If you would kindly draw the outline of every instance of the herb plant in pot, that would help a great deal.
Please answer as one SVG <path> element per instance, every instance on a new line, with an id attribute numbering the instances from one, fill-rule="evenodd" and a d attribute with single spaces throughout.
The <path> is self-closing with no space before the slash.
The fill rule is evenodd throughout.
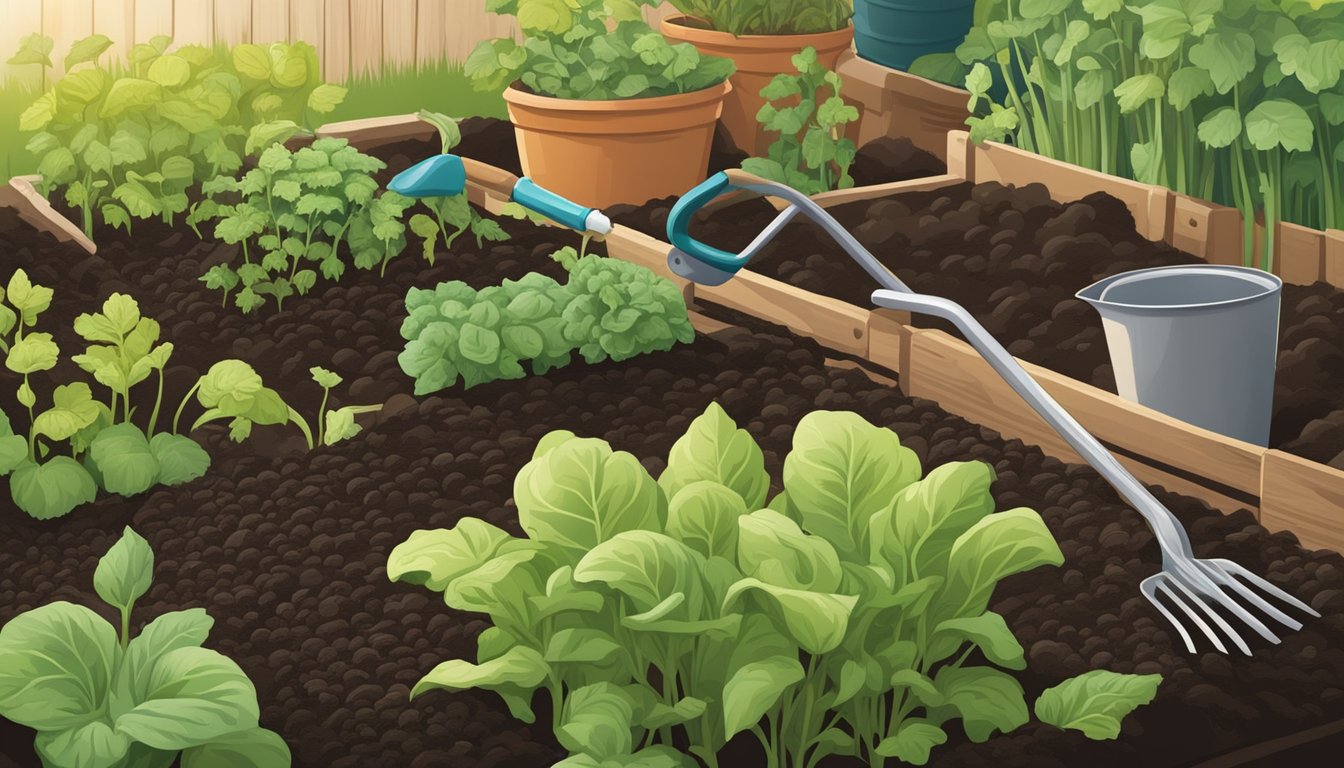
<path id="1" fill-rule="evenodd" d="M 825 69 L 834 69 L 841 54 L 850 47 L 855 32 L 849 20 L 852 13 L 850 0 L 671 0 L 671 4 L 683 13 L 661 21 L 662 34 L 672 40 L 689 42 L 703 53 L 732 59 L 737 69 L 731 80 L 733 90 L 724 102 L 722 121 L 737 147 L 754 156 L 763 156 L 775 138 L 758 123 L 757 116 L 766 99 L 760 93 L 778 73 L 792 71 L 791 58 L 805 48 L 812 47 L 817 51 L 819 62 Z"/>
<path id="2" fill-rule="evenodd" d="M 541 185 L 584 206 L 600 207 L 679 194 L 701 182 L 706 175 L 713 136 L 734 66 L 730 60 L 703 55 L 689 44 L 672 44 L 642 21 L 641 6 L 655 4 L 652 0 L 486 0 L 486 10 L 516 17 L 524 39 L 499 38 L 482 42 L 466 61 L 466 72 L 481 91 L 502 89 L 516 132 L 523 172 Z"/>

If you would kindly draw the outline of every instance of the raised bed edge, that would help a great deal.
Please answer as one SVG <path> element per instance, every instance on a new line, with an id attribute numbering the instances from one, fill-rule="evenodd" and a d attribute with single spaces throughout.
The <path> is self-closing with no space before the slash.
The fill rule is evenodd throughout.
<path id="1" fill-rule="evenodd" d="M 38 175 L 14 176 L 4 187 L 0 187 L 0 206 L 14 208 L 21 219 L 40 231 L 48 233 L 61 242 L 73 242 L 90 254 L 96 254 L 97 247 L 80 228 L 55 209 L 46 198 L 38 192 L 35 185 L 42 180 Z"/>
<path id="2" fill-rule="evenodd" d="M 1144 184 L 1055 160 L 1000 143 L 972 144 L 966 131 L 949 131 L 947 157 L 949 172 L 973 183 L 996 182 L 1019 186 L 1031 183 L 1047 184 L 1055 200 L 1070 201 L 1101 190 L 1124 202 L 1134 217 L 1137 231 L 1151 240 L 1164 242 L 1209 262 L 1220 264 L 1240 264 L 1243 238 L 1242 217 L 1238 210 L 1173 192 L 1161 186 Z M 1273 271 L 1287 282 L 1307 285 L 1321 280 L 1344 289 L 1344 232 L 1337 230 L 1317 230 L 1286 222 L 1280 224 Z M 1257 244 L 1264 235 L 1263 225 L 1257 223 Z"/>

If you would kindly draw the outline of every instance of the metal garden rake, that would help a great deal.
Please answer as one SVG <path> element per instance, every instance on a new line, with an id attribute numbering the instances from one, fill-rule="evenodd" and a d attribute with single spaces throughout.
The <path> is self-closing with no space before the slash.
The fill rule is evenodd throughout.
<path id="1" fill-rule="evenodd" d="M 1310 606 L 1237 563 L 1222 558 L 1196 558 L 1183 525 L 1108 450 L 1057 403 L 961 305 L 946 299 L 915 293 L 890 272 L 818 204 L 793 188 L 735 169 L 716 174 L 681 198 L 670 213 L 667 230 L 673 247 L 668 262 L 673 272 L 691 281 L 712 286 L 726 282 L 772 241 L 797 214 L 803 211 L 845 250 L 882 288 L 872 293 L 872 302 L 881 307 L 928 314 L 952 322 L 976 350 L 1007 383 L 1144 517 L 1159 543 L 1163 559 L 1161 571 L 1141 581 L 1140 590 L 1177 631 L 1192 654 L 1197 649 L 1188 624 L 1202 632 L 1219 652 L 1228 653 L 1224 638 L 1249 656 L 1252 650 L 1243 636 L 1246 627 L 1276 645 L 1281 640 L 1259 616 L 1267 617 L 1294 632 L 1303 624 L 1263 597 L 1261 593 L 1312 616 L 1320 616 Z M 712 200 L 732 190 L 745 190 L 784 199 L 790 204 L 739 254 L 728 253 L 695 240 L 688 232 L 692 216 Z"/>

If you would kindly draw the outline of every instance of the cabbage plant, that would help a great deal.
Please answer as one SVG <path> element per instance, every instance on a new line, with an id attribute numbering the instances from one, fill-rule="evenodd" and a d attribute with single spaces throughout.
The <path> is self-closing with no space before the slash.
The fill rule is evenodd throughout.
<path id="1" fill-rule="evenodd" d="M 494 625 L 479 635 L 477 662 L 455 659 L 436 666 L 412 689 L 413 698 L 434 690 L 486 689 L 498 693 L 518 719 L 533 722 L 532 697 L 539 690 L 550 697 L 557 739 L 574 754 L 563 765 L 690 765 L 666 750 L 682 740 L 703 764 L 716 767 L 718 751 L 739 732 L 759 740 L 768 767 L 813 766 L 827 754 L 856 755 L 878 766 L 889 757 L 920 765 L 955 726 L 977 742 L 1014 729 L 1029 719 L 1022 687 L 1010 672 L 1025 667 L 1023 651 L 1002 617 L 987 608 L 997 582 L 1011 574 L 1062 562 L 1060 551 L 1040 517 L 1028 508 L 997 511 L 988 489 L 994 473 L 983 463 L 950 463 L 923 475 L 917 459 L 895 434 L 849 412 L 813 412 L 802 419 L 784 465 L 782 490 L 773 496 L 761 448 L 713 403 L 672 447 L 665 471 L 655 480 L 635 456 L 561 430 L 545 436 L 514 482 L 514 496 L 523 539 L 478 519 L 464 518 L 451 530 L 419 530 L 390 554 L 388 577 L 438 590 L 453 609 L 489 615 Z M 1158 678 L 1120 675 L 1069 686 L 1037 706 L 1042 718 L 1101 739 L 1135 706 L 1152 698 Z M 601 755 L 587 747 L 598 728 L 606 735 Z"/>
<path id="2" fill-rule="evenodd" d="M 260 727 L 256 689 L 240 667 L 219 652 L 202 647 L 214 622 L 201 607 L 165 613 L 147 623 L 137 636 L 131 636 L 131 616 L 135 603 L 150 589 L 153 573 L 153 554 L 147 542 L 128 527 L 99 562 L 92 578 L 96 594 L 119 614 L 119 626 L 113 626 L 88 607 L 60 600 L 20 614 L 0 628 L 0 716 L 36 731 L 35 748 L 44 768 L 169 768 L 180 755 L 182 768 L 287 768 L 291 762 L 288 747 L 276 733 Z"/>

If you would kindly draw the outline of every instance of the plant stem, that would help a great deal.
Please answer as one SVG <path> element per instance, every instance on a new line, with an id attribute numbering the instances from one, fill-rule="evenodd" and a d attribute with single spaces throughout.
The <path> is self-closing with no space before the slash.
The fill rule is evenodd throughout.
<path id="1" fill-rule="evenodd" d="M 178 435 L 180 418 L 188 401 L 190 400 L 191 396 L 197 392 L 200 386 L 200 379 L 187 391 L 175 413 L 172 424 L 172 433 Z"/>
<path id="2" fill-rule="evenodd" d="M 146 436 L 152 438 L 155 431 L 162 401 L 164 385 L 164 370 L 161 366 L 158 370 L 158 379 L 155 403 L 150 416 Z"/>
<path id="3" fill-rule="evenodd" d="M 308 448 L 311 452 L 315 447 L 313 435 L 305 419 L 292 408 L 287 406 L 290 421 L 296 425 L 302 432 L 306 440 Z"/>
<path id="4" fill-rule="evenodd" d="M 324 392 L 318 413 L 317 420 L 317 426 L 318 430 L 317 441 L 317 445 L 325 445 L 325 415 L 329 396 L 330 388 L 324 386 Z"/>

